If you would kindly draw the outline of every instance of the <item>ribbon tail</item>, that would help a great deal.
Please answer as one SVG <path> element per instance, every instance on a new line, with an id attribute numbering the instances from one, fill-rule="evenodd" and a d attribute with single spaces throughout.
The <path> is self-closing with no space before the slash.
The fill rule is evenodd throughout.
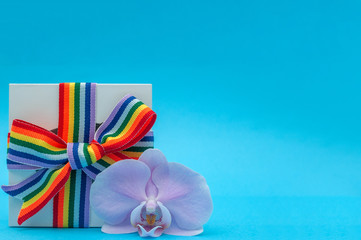
<path id="1" fill-rule="evenodd" d="M 18 218 L 18 224 L 20 225 L 41 210 L 56 194 L 62 189 L 69 178 L 71 171 L 70 164 L 68 163 L 62 167 L 63 168 L 50 170 L 51 169 L 43 169 L 37 172 L 33 175 L 27 179 L 20 183 L 12 186 L 2 186 L 3 190 L 10 195 L 23 200 L 23 204 L 20 211 Z"/>
<path id="2" fill-rule="evenodd" d="M 48 170 L 49 169 L 41 169 L 31 176 L 19 183 L 14 185 L 4 186 L 6 185 L 1 186 L 2 190 L 11 196 L 22 200 L 27 194 L 33 191 L 38 188 L 39 183 Z"/>

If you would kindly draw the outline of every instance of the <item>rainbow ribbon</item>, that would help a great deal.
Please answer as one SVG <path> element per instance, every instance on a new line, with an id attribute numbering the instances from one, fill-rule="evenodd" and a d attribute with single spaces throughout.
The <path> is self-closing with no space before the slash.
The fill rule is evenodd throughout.
<path id="1" fill-rule="evenodd" d="M 53 227 L 89 227 L 89 193 L 92 182 L 99 173 L 115 162 L 126 159 L 138 159 L 142 152 L 153 147 L 153 134 L 151 129 L 156 119 L 156 114 L 141 101 L 130 95 L 125 96 L 116 106 L 107 119 L 96 130 L 95 115 L 95 95 L 96 83 L 60 83 L 59 88 L 59 117 L 57 134 L 35 125 L 18 119 L 14 120 L 9 134 L 7 159 L 8 169 L 37 169 L 36 173 L 16 185 L 1 187 L 6 193 L 23 201 L 18 218 L 19 226 L 34 215 L 53 198 Z"/>

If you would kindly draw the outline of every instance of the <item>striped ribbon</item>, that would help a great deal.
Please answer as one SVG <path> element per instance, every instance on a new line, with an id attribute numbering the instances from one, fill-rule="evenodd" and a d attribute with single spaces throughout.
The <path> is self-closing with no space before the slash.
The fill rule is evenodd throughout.
<path id="1" fill-rule="evenodd" d="M 8 139 L 8 153 L 7 157 L 8 169 L 37 169 L 36 173 L 18 184 L 10 186 L 2 186 L 3 190 L 10 195 L 24 201 L 19 214 L 18 221 L 19 225 L 30 218 L 46 205 L 53 198 L 53 227 L 89 227 L 89 193 L 90 187 L 97 174 L 115 162 L 129 158 L 138 159 L 142 152 L 153 147 L 154 138 L 151 130 L 157 115 L 141 101 L 130 95 L 125 96 L 116 106 L 107 119 L 96 130 L 95 117 L 95 93 L 96 83 L 60 83 L 59 88 L 59 118 L 57 135 L 52 132 L 27 122 L 18 119 L 14 120 L 11 129 Z"/>

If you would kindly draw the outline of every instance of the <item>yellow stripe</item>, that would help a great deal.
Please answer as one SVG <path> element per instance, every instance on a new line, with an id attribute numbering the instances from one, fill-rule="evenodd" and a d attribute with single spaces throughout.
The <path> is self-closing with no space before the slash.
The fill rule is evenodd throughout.
<path id="1" fill-rule="evenodd" d="M 56 170 L 52 176 L 51 177 L 44 189 L 41 191 L 36 195 L 28 201 L 23 203 L 22 208 L 23 209 L 31 205 L 37 201 L 40 197 L 44 195 L 44 193 L 48 191 L 48 190 L 52 184 L 54 180 L 59 174 L 63 169 L 64 168 L 59 168 L 61 169 Z"/>
<path id="2" fill-rule="evenodd" d="M 112 140 L 115 139 L 120 138 L 126 134 L 129 130 L 130 128 L 133 124 L 135 120 L 144 109 L 148 108 L 147 106 L 143 104 L 134 112 L 130 120 L 126 126 L 123 130 L 119 135 L 115 137 L 111 137 L 107 138 L 107 142 Z"/>
<path id="3" fill-rule="evenodd" d="M 102 159 L 103 160 L 108 163 L 111 164 L 115 163 L 115 161 L 111 158 L 107 156 L 103 156 Z"/>
<path id="4" fill-rule="evenodd" d="M 143 152 L 134 152 L 126 151 L 122 151 L 122 153 L 131 158 L 135 158 L 138 159 Z"/>
<path id="5" fill-rule="evenodd" d="M 55 147 L 51 145 L 43 140 L 18 133 L 14 132 L 11 132 L 11 137 L 15 138 L 22 141 L 26 141 L 26 142 L 34 144 L 48 149 L 52 151 L 61 151 L 65 150 L 65 148 L 61 148 Z"/>
<path id="6" fill-rule="evenodd" d="M 69 112 L 68 127 L 68 142 L 73 142 L 74 121 L 74 108 L 75 90 L 75 83 L 69 83 Z"/>
<path id="7" fill-rule="evenodd" d="M 70 177 L 64 186 L 64 190 L 63 211 L 63 227 L 68 227 L 68 222 L 69 224 L 68 217 L 69 207 L 70 189 Z"/>
<path id="8" fill-rule="evenodd" d="M 89 156 L 90 154 L 91 162 L 93 163 L 97 161 L 94 150 L 93 149 L 90 145 L 86 148 L 88 149 Z"/>

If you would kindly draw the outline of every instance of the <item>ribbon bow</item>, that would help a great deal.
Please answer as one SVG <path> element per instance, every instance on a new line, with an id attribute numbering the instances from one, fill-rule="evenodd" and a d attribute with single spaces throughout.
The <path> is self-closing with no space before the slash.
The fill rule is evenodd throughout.
<path id="1" fill-rule="evenodd" d="M 94 140 L 87 142 L 67 142 L 59 136 L 50 131 L 35 125 L 18 119 L 14 120 L 9 134 L 8 161 L 8 166 L 14 166 L 11 168 L 26 169 L 39 169 L 36 173 L 18 184 L 11 186 L 2 186 L 3 190 L 10 195 L 23 200 L 23 204 L 19 214 L 18 221 L 20 225 L 35 214 L 47 204 L 64 186 L 70 177 L 72 170 L 81 170 L 94 180 L 97 174 L 113 162 L 124 159 L 129 159 L 132 152 L 132 148 L 144 148 L 147 142 L 153 142 L 152 132 L 149 132 L 156 119 L 156 114 L 147 106 L 133 96 L 126 95 L 118 104 L 104 123 L 100 125 L 94 136 Z"/>

